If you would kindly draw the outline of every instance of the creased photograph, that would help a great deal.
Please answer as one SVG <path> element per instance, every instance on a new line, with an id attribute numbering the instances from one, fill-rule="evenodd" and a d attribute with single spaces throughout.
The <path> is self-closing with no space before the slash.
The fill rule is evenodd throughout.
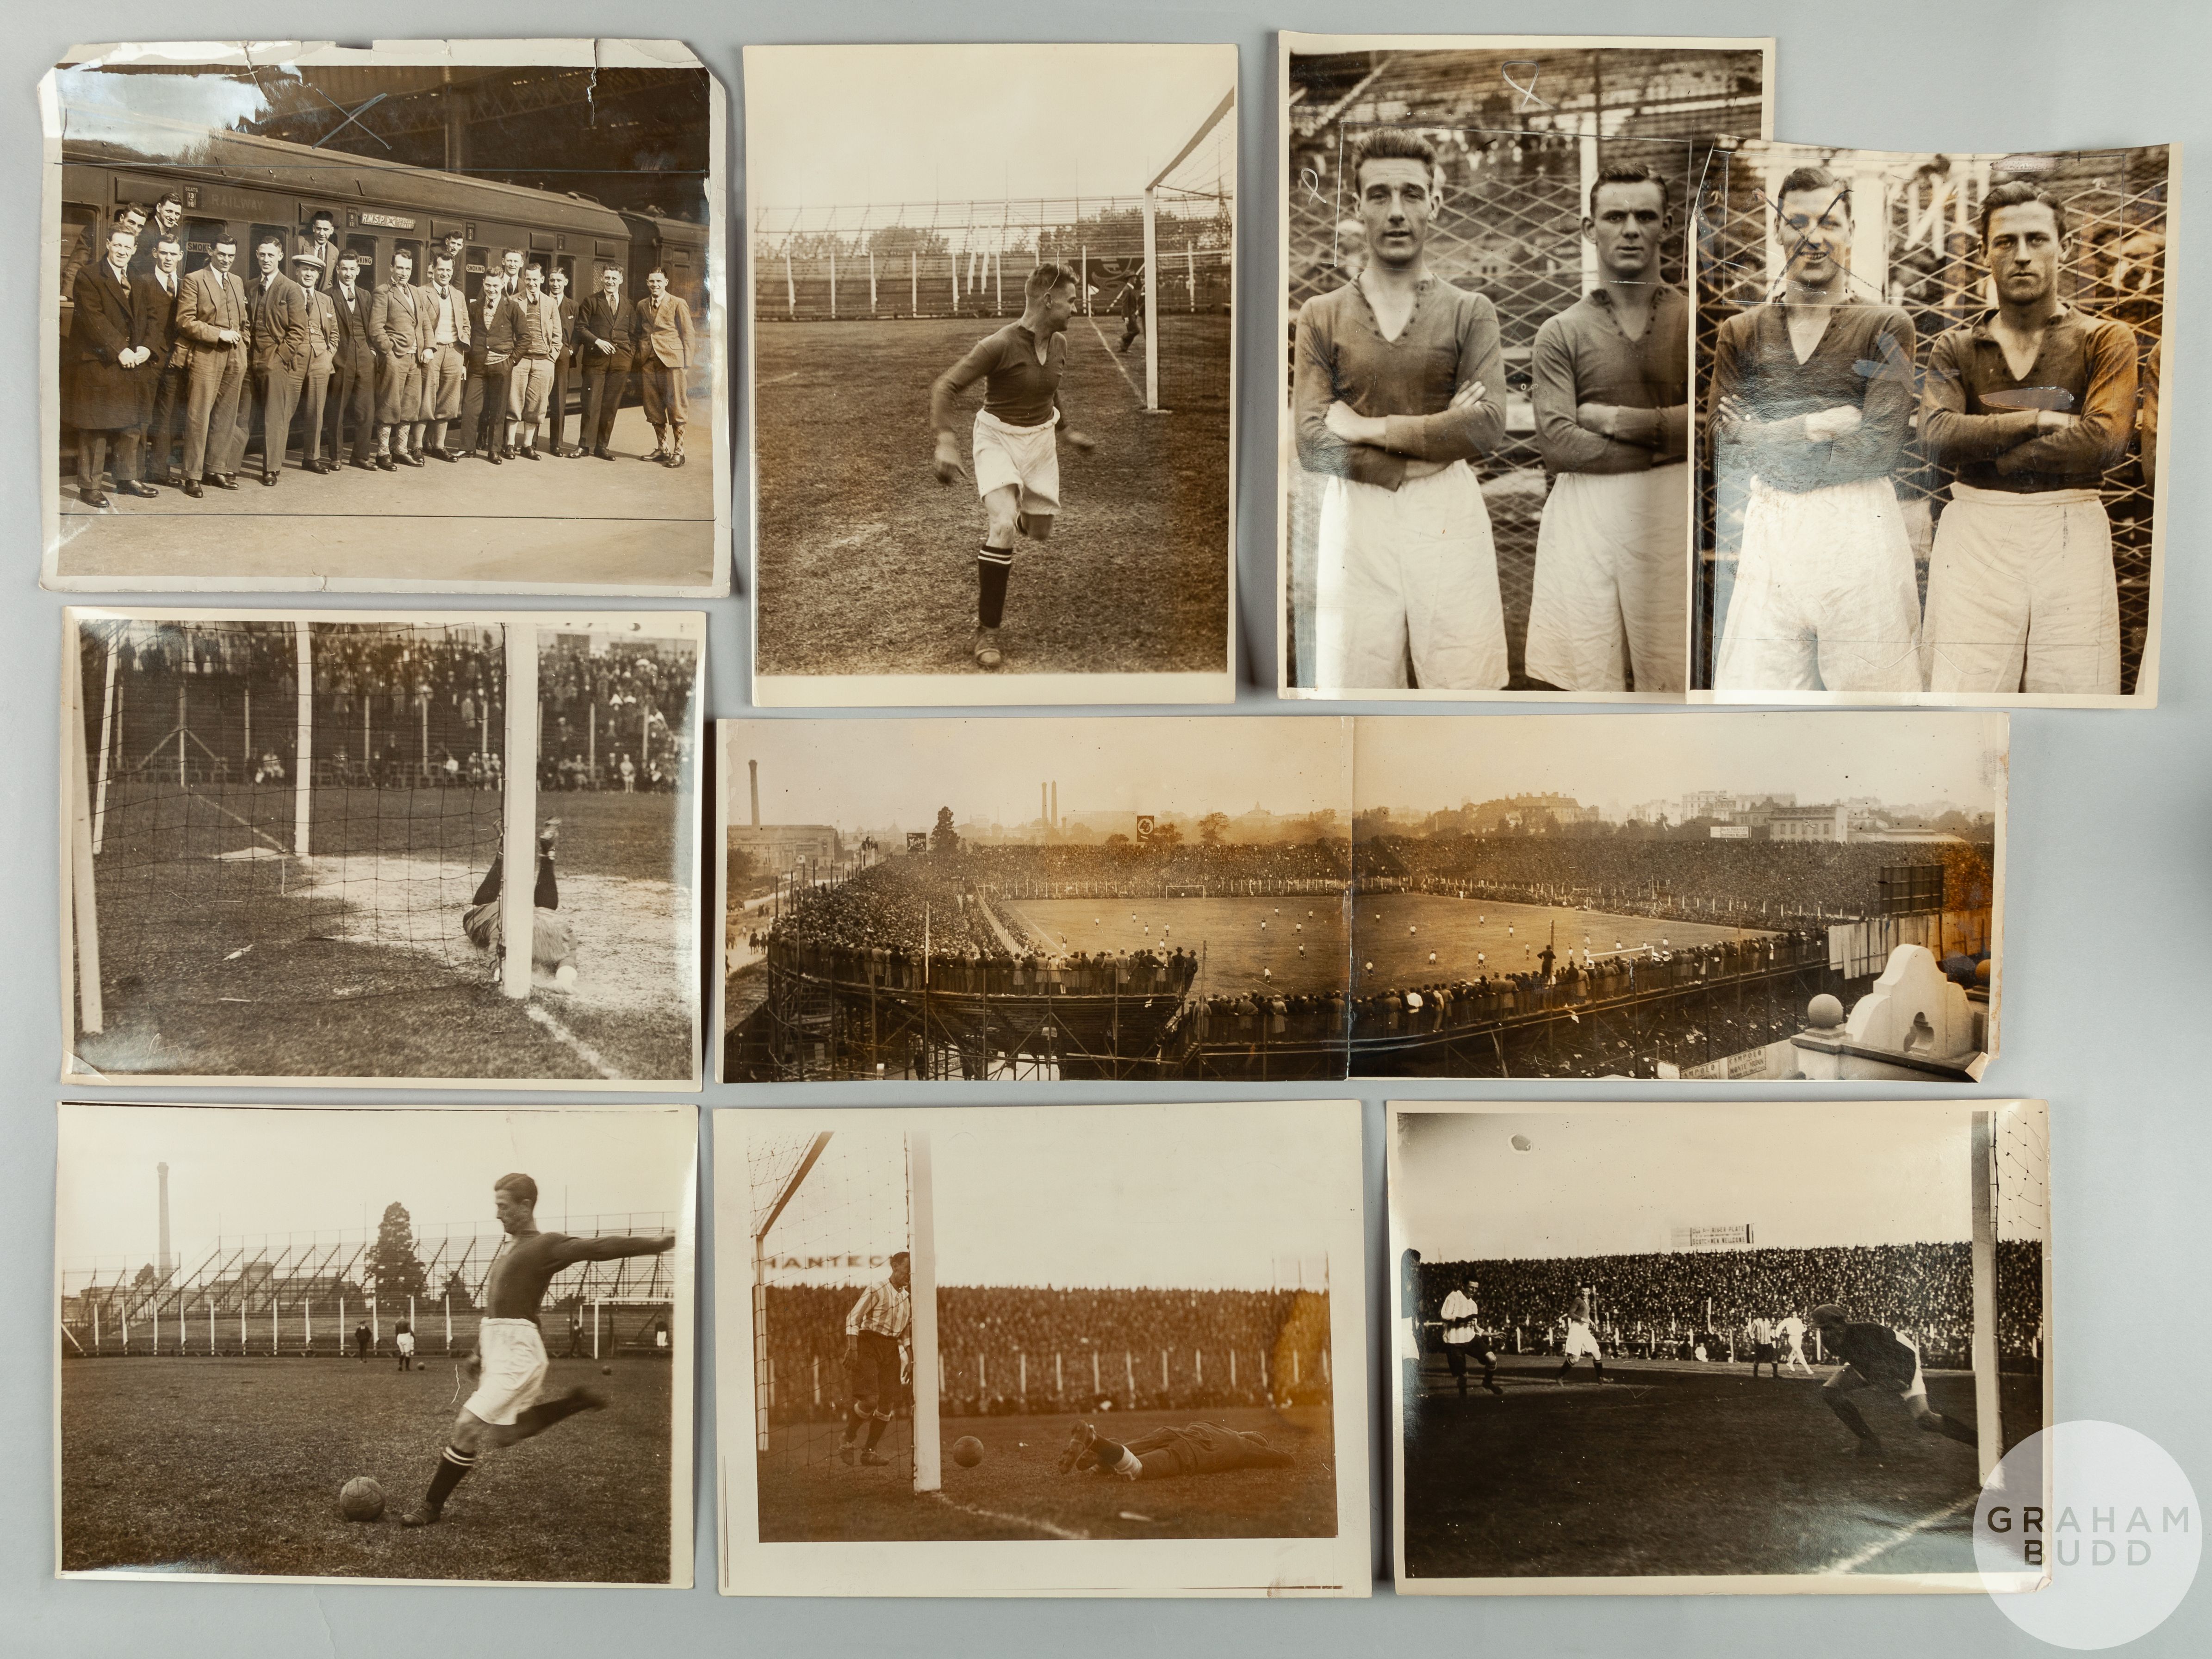
<path id="1" fill-rule="evenodd" d="M 56 1201 L 56 1571 L 60 1577 L 689 1587 L 691 1583 L 696 1110 L 690 1106 L 386 1109 L 62 1103 Z"/>
<path id="2" fill-rule="evenodd" d="M 1975 1518 L 1987 1481 L 2023 1506 L 2048 1505 L 2048 1467 L 2008 1455 L 2052 1423 L 2048 1109 L 2041 1100 L 1644 1105 L 1394 1103 L 1389 1108 L 1389 1248 L 1396 1279 L 1389 1322 L 1396 1589 L 1410 1595 L 2021 1593 L 2048 1586 L 2048 1569 L 1980 1570 Z"/>
<path id="3" fill-rule="evenodd" d="M 1237 253 L 1237 49 L 1226 44 L 750 46 L 744 51 L 755 553 L 753 702 L 766 706 L 1218 702 L 1233 699 L 1233 295 Z M 825 87 L 836 88 L 837 118 L 823 118 Z"/>
<path id="4" fill-rule="evenodd" d="M 39 85 L 46 161 L 41 317 L 44 586 L 76 591 L 348 590 L 714 594 L 728 592 L 732 480 L 727 410 L 726 99 L 716 77 L 680 42 L 584 40 L 146 43 L 75 48 Z"/>
<path id="5" fill-rule="evenodd" d="M 694 1089 L 701 1078 L 699 856 L 705 617 L 696 612 L 227 612 L 75 609 L 64 613 L 61 793 L 64 1074 L 74 1082 L 238 1080 Z"/>
<path id="6" fill-rule="evenodd" d="M 1238 1104 L 727 1111 L 716 1117 L 720 1492 L 725 1594 L 777 1595 L 1173 1595 L 1366 1596 L 1370 1589 L 1360 1109 L 1353 1101 Z"/>
<path id="7" fill-rule="evenodd" d="M 2179 164 L 2178 147 L 1990 155 L 1893 153 L 1753 142 L 1717 150 L 1697 202 L 1700 482 L 1692 683 L 1704 701 L 2150 708 L 2156 701 L 2162 533 L 2160 483 L 2169 248 Z"/>
<path id="8" fill-rule="evenodd" d="M 1691 308 L 1686 227 L 1716 131 L 1755 139 L 1771 131 L 1771 41 L 1753 40 L 1285 35 L 1281 36 L 1283 341 L 1290 354 L 1281 445 L 1279 690 L 1284 696 L 1681 701 L 1686 681 Z"/>

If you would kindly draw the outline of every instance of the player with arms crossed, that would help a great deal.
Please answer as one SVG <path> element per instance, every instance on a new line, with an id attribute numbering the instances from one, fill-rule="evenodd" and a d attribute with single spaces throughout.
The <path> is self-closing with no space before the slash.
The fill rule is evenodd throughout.
<path id="1" fill-rule="evenodd" d="M 876 1449 L 890 1421 L 909 1370 L 911 1335 L 911 1258 L 907 1251 L 897 1251 L 890 1255 L 888 1279 L 866 1287 L 848 1312 L 845 1323 L 845 1363 L 852 1395 L 837 1455 L 849 1468 L 857 1460 L 866 1466 L 887 1466 L 893 1461 Z M 868 1425 L 865 1446 L 857 1446 L 862 1423 Z"/>
<path id="2" fill-rule="evenodd" d="M 1353 281 L 1306 302 L 1298 313 L 1293 404 L 1300 465 L 1326 477 L 1317 531 L 1316 686 L 1325 689 L 1405 688 L 1411 674 L 1425 690 L 1493 690 L 1507 684 L 1510 668 L 1490 517 L 1470 462 L 1504 439 L 1504 373 L 1500 326 L 1490 301 L 1432 276 L 1425 260 L 1432 218 L 1441 202 L 1434 146 L 1417 133 L 1385 127 L 1364 141 L 1348 172 L 1358 191 L 1364 264 Z"/>
<path id="3" fill-rule="evenodd" d="M 932 386 L 931 417 L 936 444 L 932 471 L 942 485 L 971 476 L 959 456 L 953 401 L 979 380 L 985 384 L 985 401 L 972 422 L 973 481 L 983 502 L 987 528 L 978 556 L 978 624 L 969 648 L 979 667 L 994 672 L 1004 662 L 1000 635 L 1018 533 L 1039 542 L 1048 539 L 1060 504 L 1057 432 L 1064 418 L 1058 392 L 1066 365 L 1065 331 L 1078 303 L 1079 276 L 1070 267 L 1049 262 L 1037 265 L 1025 279 L 1022 317 L 982 339 Z M 1079 453 L 1095 449 L 1093 440 L 1069 428 L 1064 436 Z"/>
<path id="4" fill-rule="evenodd" d="M 470 1366 L 478 1385 L 463 1405 L 424 1499 L 401 1518 L 410 1528 L 436 1524 L 454 1489 L 489 1451 L 534 1437 L 575 1413 L 604 1408 L 606 1401 L 594 1391 L 579 1387 L 552 1401 L 539 1401 L 550 1367 L 538 1322 L 540 1305 L 551 1279 L 573 1264 L 665 1253 L 677 1243 L 673 1232 L 653 1237 L 617 1236 L 583 1238 L 538 1231 L 533 1216 L 538 1187 L 527 1174 L 512 1173 L 501 1176 L 493 1188 L 494 1209 L 507 1241 L 487 1275 L 477 1352 Z"/>
<path id="5" fill-rule="evenodd" d="M 1852 1322 L 1844 1304 L 1831 1303 L 1814 1308 L 1811 1319 L 1820 1333 L 1825 1349 L 1843 1362 L 1821 1389 L 1822 1400 L 1856 1437 L 1857 1456 L 1869 1460 L 1880 1458 L 1882 1446 L 1848 1395 L 1861 1389 L 1877 1387 L 1897 1394 L 1921 1431 L 1942 1435 L 1970 1446 L 1978 1445 L 1977 1431 L 1932 1408 L 1929 1402 L 1918 1352 L 1882 1324 Z"/>
<path id="6" fill-rule="evenodd" d="M 1243 1468 L 1287 1468 L 1296 1463 L 1291 1453 L 1272 1447 L 1261 1436 L 1200 1421 L 1178 1428 L 1160 1428 L 1125 1443 L 1108 1440 L 1090 1423 L 1077 1425 L 1060 1460 L 1060 1474 L 1091 1472 L 1131 1481 L 1224 1473 Z"/>
<path id="7" fill-rule="evenodd" d="M 1919 599 L 1913 555 L 1891 477 L 1916 406 L 1913 325 L 1901 308 L 1856 297 L 1848 259 L 1854 225 L 1849 187 L 1823 167 L 1801 167 L 1785 176 L 1774 201 L 1785 260 L 1784 295 L 1723 320 L 1714 346 L 1711 409 L 1716 473 L 1746 493 L 1736 578 L 1713 672 L 1715 688 L 1726 690 L 1919 691 Z"/>
<path id="8" fill-rule="evenodd" d="M 1686 633 L 1687 431 L 1690 308 L 1686 296 L 1659 281 L 1660 243 L 1674 227 L 1667 181 L 1643 166 L 1607 167 L 1592 185 L 1582 232 L 1595 251 L 1601 285 L 1539 328 L 1531 355 L 1532 403 L 1546 469 L 1554 476 L 1539 527 L 1526 656 L 1528 677 L 1567 690 L 1626 690 L 1632 671 L 1636 691 L 1678 692 L 1684 689 Z"/>
<path id="9" fill-rule="evenodd" d="M 1468 1366 L 1470 1355 L 1480 1359 L 1483 1388 L 1499 1398 L 1504 1392 L 1495 1381 L 1496 1355 L 1489 1338 L 1479 1329 L 1479 1308 L 1473 1293 L 1480 1287 L 1476 1280 L 1469 1277 L 1462 1287 L 1455 1287 L 1445 1297 L 1439 1311 L 1446 1362 L 1456 1382 L 1458 1395 L 1464 1399 L 1468 1392 Z"/>
<path id="10" fill-rule="evenodd" d="M 2121 690 L 2119 621 L 2110 522 L 2100 492 L 2103 473 L 2124 456 L 2135 421 L 2138 375 L 2135 336 L 2123 322 L 2083 316 L 2057 297 L 2057 270 L 2068 234 L 2063 206 L 2038 185 L 2017 180 L 1989 190 L 1979 209 L 1983 249 L 1998 299 L 1996 308 L 1940 335 L 1932 348 L 1923 388 L 1922 430 L 1934 460 L 1952 472 L 1951 498 L 1938 523 L 1931 556 L 1925 629 L 1929 690 L 2117 695 Z"/>
<path id="11" fill-rule="evenodd" d="M 1564 1387 L 1577 1358 L 1585 1357 L 1591 1362 L 1595 1382 L 1602 1386 L 1604 1380 L 1601 1346 L 1595 1330 L 1589 1295 L 1587 1291 L 1580 1293 L 1565 1317 L 1566 1330 L 1563 1346 L 1563 1362 L 1555 1381 Z"/>

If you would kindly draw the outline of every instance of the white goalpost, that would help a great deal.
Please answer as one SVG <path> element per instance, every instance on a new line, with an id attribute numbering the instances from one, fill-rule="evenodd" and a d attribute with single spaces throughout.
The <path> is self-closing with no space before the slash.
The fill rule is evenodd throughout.
<path id="1" fill-rule="evenodd" d="M 1233 85 L 1176 153 L 1146 184 L 1143 195 L 1143 300 L 1146 410 L 1152 413 L 1170 413 L 1171 405 L 1163 401 L 1161 378 L 1161 323 L 1167 309 L 1196 312 L 1201 308 L 1199 253 L 1187 227 L 1180 238 L 1184 246 L 1169 252 L 1168 257 L 1180 256 L 1185 291 L 1182 306 L 1175 305 L 1163 280 L 1163 223 L 1183 228 L 1193 210 L 1211 204 L 1218 214 L 1226 215 L 1234 201 L 1236 124 L 1227 126 L 1225 155 L 1220 144 L 1204 149 L 1234 109 L 1236 94 Z M 1224 238 L 1210 234 L 1206 240 L 1220 244 L 1206 249 L 1210 269 L 1216 258 L 1226 267 L 1233 252 Z"/>
<path id="2" fill-rule="evenodd" d="M 504 629 L 507 695 L 506 767 L 504 771 L 503 884 L 500 893 L 501 933 L 507 946 L 501 967 L 501 988 L 511 1000 L 529 997 L 535 934 L 536 811 L 539 642 L 537 626 L 528 617 L 508 621 Z"/>

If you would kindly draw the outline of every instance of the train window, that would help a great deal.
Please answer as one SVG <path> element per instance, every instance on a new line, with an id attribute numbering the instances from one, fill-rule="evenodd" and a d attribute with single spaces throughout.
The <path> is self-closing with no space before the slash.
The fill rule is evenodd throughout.
<path id="1" fill-rule="evenodd" d="M 574 256 L 567 254 L 558 254 L 552 259 L 552 268 L 568 276 L 569 285 L 568 292 L 572 297 L 580 297 L 576 286 L 575 261 Z"/>
<path id="2" fill-rule="evenodd" d="M 485 273 L 495 264 L 489 246 L 471 243 L 466 252 L 467 270 L 464 287 L 471 301 L 481 297 Z"/>
<path id="3" fill-rule="evenodd" d="M 374 236 L 355 234 L 345 237 L 343 246 L 344 251 L 356 253 L 360 262 L 356 285 L 374 289 L 381 274 L 377 269 L 377 245 Z M 336 286 L 336 272 L 331 272 L 327 279 L 330 286 Z"/>
<path id="4" fill-rule="evenodd" d="M 260 272 L 258 250 L 264 241 L 275 240 L 280 248 L 279 270 L 289 274 L 289 258 L 294 239 L 289 228 L 281 225 L 258 223 L 252 226 L 246 246 L 240 247 L 233 268 L 249 284 Z"/>
<path id="5" fill-rule="evenodd" d="M 60 246 L 61 268 L 66 275 L 76 262 L 85 234 L 85 228 L 97 223 L 100 216 L 98 208 L 87 204 L 64 203 L 62 210 L 62 232 Z M 70 282 L 64 281 L 61 295 L 64 303 L 71 303 Z"/>
<path id="6" fill-rule="evenodd" d="M 394 256 L 402 252 L 408 253 L 412 262 L 410 282 L 420 286 L 427 281 L 428 274 L 423 258 L 423 245 L 419 239 L 395 239 L 392 250 Z"/>

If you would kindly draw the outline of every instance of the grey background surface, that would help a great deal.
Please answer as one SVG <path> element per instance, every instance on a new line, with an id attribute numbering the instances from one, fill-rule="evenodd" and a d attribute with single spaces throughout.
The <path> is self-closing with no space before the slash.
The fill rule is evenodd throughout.
<path id="1" fill-rule="evenodd" d="M 1267 711 L 1273 666 L 1273 29 L 1777 35 L 1777 137 L 1907 150 L 1997 150 L 2182 141 L 2197 174 L 2212 163 L 2212 103 L 2203 86 L 2212 14 L 2179 0 L 2127 6 L 1877 0 L 1817 9 L 1729 1 L 1528 6 L 1396 0 L 1176 8 L 1100 0 L 1082 8 L 957 0 L 798 7 L 679 0 L 647 9 L 569 3 L 453 5 L 402 0 L 362 7 L 130 3 L 16 9 L 0 46 L 0 212 L 18 234 L 0 324 L 15 395 L 0 401 L 0 515 L 10 551 L 0 627 L 14 737 L 0 781 L 7 948 L 0 952 L 0 1073 L 9 1083 L 0 1162 L 0 1327 L 9 1337 L 0 1368 L 0 1654 L 299 1656 L 433 1652 L 1000 1653 L 1322 1656 L 1393 1649 L 1593 1654 L 1832 1650 L 2006 1655 L 2045 1651 L 1981 1597 L 1400 1601 L 1273 1603 L 730 1601 L 715 1595 L 712 1413 L 699 1425 L 696 1588 L 690 1592 L 349 1588 L 55 1581 L 52 1537 L 52 1166 L 61 988 L 56 975 L 56 717 L 59 597 L 37 590 L 35 249 L 39 194 L 35 80 L 71 40 L 327 36 L 648 34 L 684 38 L 738 95 L 738 47 L 746 41 L 1115 39 L 1235 41 L 1242 50 L 1243 246 L 1239 713 Z M 2004 1048 L 1980 1093 L 2051 1099 L 2057 1414 L 2124 1423 L 2158 1439 L 2212 1495 L 2212 1429 L 2199 1271 L 2212 1250 L 2200 969 L 2212 932 L 2205 775 L 2212 728 L 2199 646 L 2208 612 L 2202 388 L 2212 385 L 2212 331 L 2198 325 L 2197 246 L 2212 244 L 2202 177 L 2190 180 L 2170 282 L 2179 315 L 2166 377 L 2172 447 L 2162 707 L 2150 713 L 2025 712 L 2014 720 Z M 922 1086 L 740 1090 L 710 1085 L 708 1106 L 963 1100 Z M 713 607 L 709 713 L 744 712 L 744 603 Z M 1431 1085 L 1395 1088 L 1393 1096 L 1690 1097 L 1689 1086 Z M 2130 1651 L 2176 1656 L 2212 1650 L 2212 1589 L 2201 1583 L 2167 1624 Z M 1370 1302 L 1382 1307 L 1380 1086 L 1367 1086 Z M 1010 1103 L 1102 1101 L 1108 1090 L 1003 1085 L 981 1098 Z M 132 1098 L 286 1099 L 270 1091 L 138 1091 Z M 1264 1096 L 1266 1090 L 1132 1089 L 1152 1098 Z M 732 126 L 731 206 L 738 211 L 742 124 Z M 1375 1486 L 1377 1566 L 1387 1549 L 1380 1474 Z M 697 1358 L 701 1401 L 713 1401 L 711 1350 Z M 428 1100 L 393 1091 L 326 1099 Z M 840 118 L 835 88 L 823 88 L 823 120 Z"/>

